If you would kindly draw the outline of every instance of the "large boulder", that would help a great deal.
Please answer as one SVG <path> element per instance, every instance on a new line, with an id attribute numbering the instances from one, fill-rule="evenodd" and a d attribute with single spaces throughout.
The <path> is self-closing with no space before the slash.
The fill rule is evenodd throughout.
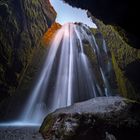
<path id="1" fill-rule="evenodd" d="M 140 138 L 140 104 L 130 100 L 120 97 L 99 97 L 83 102 L 74 104 L 72 106 L 56 110 L 56 111 L 46 117 L 40 129 L 40 131 L 45 139 L 48 140 L 103 140 L 133 140 L 131 139 L 139 140 Z"/>

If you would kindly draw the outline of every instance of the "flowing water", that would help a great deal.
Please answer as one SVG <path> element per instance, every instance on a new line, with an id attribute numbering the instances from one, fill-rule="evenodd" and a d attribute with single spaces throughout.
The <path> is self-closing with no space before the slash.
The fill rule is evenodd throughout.
<path id="1" fill-rule="evenodd" d="M 63 25 L 61 29 L 57 32 L 51 44 L 43 67 L 39 77 L 26 105 L 21 118 L 22 121 L 36 123 L 41 123 L 46 114 L 50 113 L 58 108 L 65 107 L 73 104 L 73 103 L 82 101 L 93 98 L 99 96 L 107 96 L 111 95 L 110 87 L 109 83 L 108 78 L 111 68 L 111 63 L 107 48 L 104 39 L 100 39 L 100 47 L 96 42 L 95 38 L 88 27 L 86 25 L 80 24 L 66 23 L 68 24 Z"/>

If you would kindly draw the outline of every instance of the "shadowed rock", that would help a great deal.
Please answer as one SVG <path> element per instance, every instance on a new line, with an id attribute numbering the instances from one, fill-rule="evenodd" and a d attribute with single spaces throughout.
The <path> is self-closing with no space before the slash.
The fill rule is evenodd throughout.
<path id="1" fill-rule="evenodd" d="M 14 94 L 17 87 L 18 86 L 19 86 L 21 81 L 28 66 L 33 56 L 33 52 L 35 52 L 37 47 L 41 46 L 40 43 L 41 38 L 43 35 L 54 22 L 55 21 L 56 13 L 55 11 L 48 0 L 4 0 L 0 1 L 0 74 L 0 102 L 9 96 L 13 95 Z"/>
<path id="2" fill-rule="evenodd" d="M 40 129 L 40 131 L 46 140 L 52 140 L 94 140 L 107 140 L 122 140 L 126 139 L 129 140 L 133 139 L 138 140 L 140 137 L 139 138 L 140 126 L 140 110 L 140 104 L 137 103 L 126 99 L 121 97 L 99 97 L 87 101 L 75 104 L 72 106 L 65 108 L 64 108 L 57 110 L 53 113 L 47 116 L 42 125 Z"/>
<path id="3" fill-rule="evenodd" d="M 139 31 L 137 30 L 139 25 L 139 21 L 137 20 L 139 15 L 139 10 L 138 3 L 137 1 L 119 0 L 63 0 L 66 2 L 75 7 L 79 7 L 84 9 L 88 9 L 92 14 L 92 15 L 101 20 L 105 23 L 108 24 L 113 24 L 119 26 L 125 30 L 129 39 L 130 43 L 132 43 L 135 47 L 139 48 L 139 40 L 140 36 L 139 35 Z"/>

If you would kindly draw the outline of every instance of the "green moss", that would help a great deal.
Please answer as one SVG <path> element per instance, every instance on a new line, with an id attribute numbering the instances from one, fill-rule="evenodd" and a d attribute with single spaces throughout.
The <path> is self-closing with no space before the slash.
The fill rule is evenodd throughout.
<path id="1" fill-rule="evenodd" d="M 114 70 L 115 72 L 118 85 L 119 93 L 124 97 L 135 100 L 140 100 L 136 98 L 139 96 L 137 96 L 133 87 L 127 78 L 128 77 L 125 77 L 123 72 L 119 67 L 116 61 L 114 53 L 112 53 L 112 59 Z"/>
<path id="2" fill-rule="evenodd" d="M 125 42 L 129 43 L 129 41 L 126 35 L 125 30 L 118 26 L 113 26 L 114 30 L 115 29 Z"/>
<path id="3" fill-rule="evenodd" d="M 53 124 L 55 121 L 54 117 L 53 119 L 52 116 L 53 115 L 49 114 L 43 123 L 40 129 L 40 132 L 44 134 L 49 134 L 49 130 L 50 132 L 52 125 L 53 127 Z"/>
<path id="4" fill-rule="evenodd" d="M 123 101 L 127 104 L 140 104 L 140 102 L 136 101 L 137 100 L 126 99 Z"/>
<path id="5" fill-rule="evenodd" d="M 117 65 L 116 60 L 114 55 L 112 52 L 112 60 L 115 72 L 117 80 L 119 91 L 120 95 L 121 94 L 125 97 L 127 97 L 127 89 L 125 84 L 125 80 L 126 80 L 122 72 L 118 66 L 118 63 Z"/>
<path id="6" fill-rule="evenodd" d="M 120 34 L 115 30 L 113 26 L 109 25 L 102 24 L 104 23 L 96 19 L 97 24 L 98 26 L 98 30 L 96 32 L 100 32 L 102 33 L 111 52 L 114 52 L 115 57 L 118 64 L 121 69 L 125 69 L 123 68 L 125 67 L 130 63 L 138 59 L 140 59 L 140 50 L 133 48 L 128 44 L 125 42 L 124 37 L 120 36 Z M 94 33 L 95 28 L 94 30 L 92 30 Z"/>
<path id="7" fill-rule="evenodd" d="M 38 4 L 38 0 L 32 0 L 32 4 L 36 5 L 37 2 Z"/>

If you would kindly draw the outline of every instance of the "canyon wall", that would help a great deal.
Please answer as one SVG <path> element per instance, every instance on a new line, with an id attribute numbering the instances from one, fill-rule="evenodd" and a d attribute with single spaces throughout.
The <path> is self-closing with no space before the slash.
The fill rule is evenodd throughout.
<path id="1" fill-rule="evenodd" d="M 15 91 L 23 77 L 26 70 L 32 58 L 34 51 L 36 51 L 36 48 L 41 46 L 40 40 L 43 35 L 48 29 L 55 20 L 56 16 L 56 12 L 55 11 L 48 0 L 1 0 L 0 3 L 0 101 L 9 96 L 15 93 Z"/>
<path id="2" fill-rule="evenodd" d="M 116 30 L 116 27 L 110 25 L 106 25 L 101 21 L 97 19 L 92 16 L 93 21 L 95 22 L 98 28 L 99 29 L 91 29 L 97 40 L 100 38 L 100 34 L 102 34 L 106 42 L 111 54 L 112 58 L 112 63 L 115 71 L 116 79 L 117 80 L 113 82 L 116 82 L 118 86 L 118 93 L 123 96 L 131 99 L 140 101 L 140 79 L 139 75 L 140 67 L 140 49 L 134 48 L 127 43 L 126 44 L 126 39 L 125 34 L 123 37 L 123 32 L 118 32 L 118 30 Z"/>

